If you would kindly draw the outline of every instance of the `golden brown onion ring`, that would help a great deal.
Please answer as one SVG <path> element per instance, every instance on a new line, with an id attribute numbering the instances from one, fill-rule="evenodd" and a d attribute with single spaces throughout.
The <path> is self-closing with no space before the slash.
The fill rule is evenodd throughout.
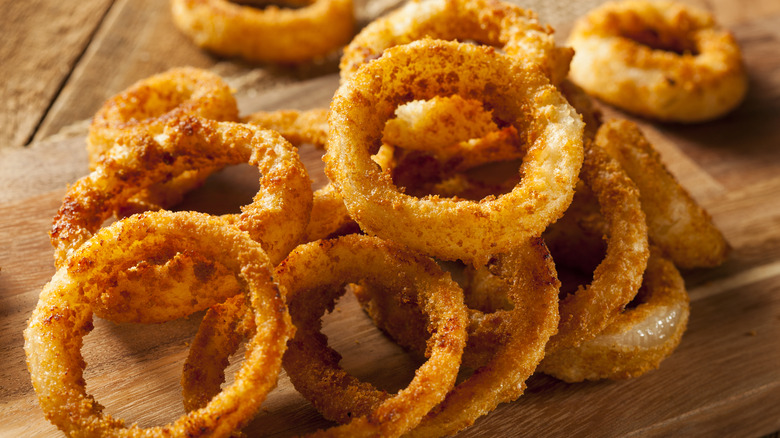
<path id="1" fill-rule="evenodd" d="M 269 391 L 275 386 L 287 340 L 294 330 L 278 287 L 273 281 L 273 269 L 262 248 L 246 234 L 221 219 L 198 213 L 155 212 L 127 218 L 101 230 L 72 255 L 44 288 L 24 335 L 28 366 L 39 402 L 48 420 L 70 436 L 98 437 L 109 436 L 228 436 L 248 423 L 257 411 Z M 123 252 L 133 247 L 135 252 L 147 258 L 157 257 L 157 247 L 163 239 L 181 252 L 194 251 L 206 254 L 232 271 L 246 292 L 246 298 L 257 330 L 249 341 L 247 358 L 236 376 L 236 380 L 202 409 L 184 415 L 170 424 L 143 429 L 136 425 L 126 426 L 123 421 L 103 413 L 103 407 L 86 392 L 83 372 L 86 365 L 81 354 L 83 337 L 92 330 L 92 314 L 89 298 L 82 294 L 82 286 L 91 282 L 111 282 L 111 276 L 123 268 L 114 261 L 126 262 Z M 151 289 L 146 292 L 152 295 L 158 291 Z"/>
<path id="2" fill-rule="evenodd" d="M 158 135 L 134 137 L 118 144 L 99 168 L 72 185 L 65 197 L 52 225 L 51 240 L 55 248 L 55 263 L 59 266 L 91 236 L 112 213 L 139 190 L 183 170 L 206 166 L 220 166 L 248 162 L 261 170 L 260 189 L 252 204 L 243 207 L 240 215 L 230 215 L 229 219 L 245 230 L 262 245 L 274 262 L 283 259 L 303 238 L 311 207 L 311 185 L 307 174 L 294 148 L 275 132 L 229 122 L 216 122 L 190 117 L 170 121 Z M 167 258 L 163 256 L 136 266 L 137 275 L 126 274 L 120 287 L 105 290 L 99 301 L 93 303 L 93 311 L 100 316 L 114 321 L 153 322 L 152 313 L 132 306 L 121 305 L 133 292 L 143 293 L 136 285 L 155 278 L 162 278 L 164 273 L 199 275 L 197 270 L 182 271 L 177 269 L 180 263 L 194 267 L 204 260 L 180 256 Z M 230 285 L 217 281 L 205 282 L 211 292 L 180 289 L 164 296 L 171 310 L 178 309 L 182 316 L 195 310 L 191 294 L 199 294 L 198 308 L 204 309 L 232 295 Z M 204 296 L 210 296 L 212 301 L 205 300 Z"/>
<path id="3" fill-rule="evenodd" d="M 743 100 L 747 89 L 747 77 L 742 60 L 741 52 L 732 34 L 717 27 L 712 16 L 704 10 L 680 3 L 669 1 L 626 0 L 604 4 L 577 21 L 567 42 L 576 52 L 571 64 L 570 78 L 588 92 L 613 105 L 639 115 L 658 120 L 681 122 L 700 122 L 720 117 L 734 108 Z"/>
<path id="4" fill-rule="evenodd" d="M 683 280 L 673 263 L 661 256 L 659 250 L 653 249 L 644 276 L 643 286 L 635 301 L 636 306 L 620 314 L 597 336 L 575 348 L 565 349 L 546 355 L 539 367 L 540 371 L 568 382 L 577 382 L 587 380 L 635 378 L 658 367 L 661 361 L 670 355 L 679 344 L 686 327 L 689 314 L 689 300 Z"/>
<path id="5" fill-rule="evenodd" d="M 668 170 L 663 163 L 659 154 L 647 140 L 637 125 L 632 122 L 623 120 L 615 120 L 604 124 L 599 130 L 595 141 L 620 163 L 639 189 L 642 208 L 646 215 L 650 240 L 655 245 L 661 248 L 666 256 L 679 268 L 710 267 L 718 266 L 725 261 L 730 248 L 721 231 L 717 228 L 708 212 L 702 208 Z"/>
<path id="6" fill-rule="evenodd" d="M 353 0 L 311 0 L 302 8 L 279 8 L 273 5 L 260 9 L 242 5 L 226 0 L 171 0 L 171 7 L 175 25 L 201 47 L 224 56 L 238 56 L 250 61 L 285 63 L 298 63 L 323 57 L 339 49 L 353 37 L 355 24 Z"/>
<path id="7" fill-rule="evenodd" d="M 237 103 L 228 85 L 218 76 L 208 71 L 189 67 L 172 69 L 137 82 L 105 102 L 95 115 L 90 125 L 87 140 L 87 151 L 91 170 L 95 169 L 102 159 L 121 137 L 159 131 L 169 120 L 186 115 L 190 115 L 218 121 L 238 121 Z M 130 213 L 167 207 L 180 202 L 184 193 L 200 185 L 215 169 L 207 167 L 201 169 L 184 171 L 171 180 L 145 189 L 131 200 L 125 210 Z"/>
<path id="8" fill-rule="evenodd" d="M 114 146 L 118 139 L 134 129 L 158 130 L 172 118 L 187 114 L 217 121 L 238 121 L 238 108 L 229 86 L 218 76 L 208 71 L 189 67 L 182 67 L 169 70 L 137 82 L 105 102 L 92 119 L 87 140 L 87 148 L 90 167 L 93 171 L 103 156 Z"/>
<path id="9" fill-rule="evenodd" d="M 367 64 L 350 80 L 341 85 L 332 102 L 330 113 L 330 130 L 326 156 L 326 172 L 344 198 L 350 214 L 363 230 L 406 245 L 421 252 L 446 260 L 460 259 L 478 265 L 484 265 L 491 255 L 511 248 L 531 236 L 537 235 L 562 214 L 570 202 L 582 159 L 582 122 L 574 110 L 544 76 L 534 69 L 529 70 L 487 47 L 432 40 L 422 40 L 388 49 L 382 57 Z M 370 158 L 381 146 L 381 133 L 387 120 L 393 116 L 396 107 L 409 101 L 458 94 L 465 98 L 481 99 L 492 108 L 496 118 L 509 121 L 524 137 L 525 158 L 519 170 L 525 177 L 510 193 L 479 202 L 463 201 L 435 197 L 417 198 L 403 194 Z M 471 65 L 471 69 L 458 69 L 463 65 Z"/>
<path id="10" fill-rule="evenodd" d="M 313 242 L 295 249 L 278 268 L 276 276 L 288 292 L 287 299 L 297 332 L 284 357 L 284 366 L 294 386 L 327 418 L 346 424 L 326 431 L 327 436 L 363 434 L 378 436 L 398 436 L 417 425 L 423 416 L 441 401 L 454 384 L 466 338 L 466 312 L 460 287 L 430 259 L 415 255 L 395 245 L 372 237 L 351 235 L 332 240 Z M 428 322 L 427 360 L 417 371 L 411 383 L 395 395 L 389 394 L 355 378 L 338 366 L 340 355 L 327 346 L 327 338 L 320 332 L 321 316 L 343 294 L 346 283 L 364 281 L 381 288 L 384 292 L 414 304 Z M 230 332 L 239 325 L 244 311 L 231 302 L 208 311 L 193 344 L 182 381 L 188 408 L 198 407 L 218 391 L 223 377 L 215 367 L 201 360 L 205 351 L 225 359 L 237 345 Z"/>
<path id="11" fill-rule="evenodd" d="M 396 112 L 396 118 L 389 120 L 384 132 L 383 156 L 373 156 L 383 169 L 392 168 L 394 181 L 401 187 L 413 180 L 416 187 L 421 181 L 419 175 L 424 174 L 426 180 L 436 179 L 439 175 L 466 170 L 487 163 L 521 157 L 523 150 L 519 144 L 519 138 L 515 127 L 499 129 L 492 119 L 490 112 L 484 110 L 482 103 L 475 100 L 465 100 L 456 95 L 446 98 L 436 97 L 428 101 L 415 101 L 399 107 Z M 328 124 L 326 108 L 303 111 L 294 110 L 264 111 L 257 112 L 243 118 L 245 122 L 262 128 L 277 131 L 295 146 L 305 143 L 324 148 L 327 141 Z M 306 242 L 345 234 L 359 228 L 351 219 L 341 197 L 331 183 L 314 192 L 314 198 L 310 223 L 307 229 Z M 432 153 L 412 151 L 408 153 L 398 148 L 421 149 L 422 145 Z M 456 133 L 440 130 L 441 126 L 456 129 Z M 394 173 L 399 168 L 402 174 Z"/>
<path id="12" fill-rule="evenodd" d="M 425 38 L 464 41 L 471 40 L 499 48 L 520 62 L 536 65 L 556 84 L 567 75 L 572 53 L 569 47 L 556 47 L 551 27 L 540 24 L 534 12 L 523 9 L 511 3 L 492 0 L 416 0 L 408 2 L 394 11 L 369 23 L 346 47 L 340 65 L 342 81 L 352 77 L 361 65 L 382 55 L 385 49 Z"/>
<path id="13" fill-rule="evenodd" d="M 560 303 L 561 322 L 557 333 L 550 341 L 547 348 L 548 353 L 574 346 L 594 337 L 604 329 L 609 323 L 635 296 L 640 286 L 649 255 L 647 228 L 639 197 L 639 191 L 617 162 L 598 146 L 586 141 L 585 160 L 580 176 L 585 184 L 594 194 L 607 227 L 606 254 L 593 273 L 593 280 L 586 286 L 580 286 L 577 291 L 564 297 Z"/>

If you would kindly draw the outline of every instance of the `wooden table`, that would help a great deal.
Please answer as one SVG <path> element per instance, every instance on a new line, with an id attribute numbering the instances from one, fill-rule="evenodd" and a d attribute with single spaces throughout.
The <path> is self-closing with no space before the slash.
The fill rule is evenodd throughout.
<path id="1" fill-rule="evenodd" d="M 533 376 L 526 394 L 516 402 L 502 405 L 461 436 L 762 436 L 780 429 L 780 1 L 690 0 L 712 11 L 721 23 L 731 28 L 742 46 L 750 77 L 750 91 L 743 105 L 723 120 L 690 127 L 639 122 L 673 171 L 721 227 L 735 251 L 721 268 L 684 272 L 692 303 L 692 317 L 681 347 L 656 371 L 631 381 L 565 384 L 543 376 Z M 59 436 L 59 432 L 43 418 L 25 368 L 22 332 L 40 291 L 54 271 L 47 231 L 68 185 L 88 172 L 83 142 L 88 120 L 104 100 L 140 79 L 174 66 L 189 65 L 215 70 L 234 87 L 243 115 L 261 109 L 325 107 L 337 86 L 337 56 L 316 64 L 290 68 L 251 65 L 215 57 L 199 50 L 173 28 L 166 1 L 146 0 L 25 1 L 2 0 L 0 68 L 3 84 L 0 100 L 0 357 L 0 436 Z M 187 344 L 199 322 L 197 316 L 156 326 L 118 325 L 99 320 L 85 344 L 88 389 L 111 413 L 143 425 L 162 424 L 183 413 L 178 382 Z M 361 313 L 352 299 L 345 298 L 324 322 L 333 346 L 343 353 L 345 368 L 389 389 L 405 385 L 416 362 L 384 338 Z M 294 390 L 284 375 L 248 431 L 253 435 L 293 435 L 329 425 Z M 222 173 L 186 201 L 185 206 L 210 211 L 236 209 L 253 194 L 252 175 L 239 167 Z M 574 18 L 600 1 L 525 1 L 564 38 Z M 356 7 L 362 24 L 395 5 L 398 0 L 360 1 Z M 317 184 L 324 183 L 318 151 L 303 149 L 302 154 Z M 213 203 L 227 184 L 238 183 L 226 206 Z M 610 116 L 625 116 L 608 109 Z"/>

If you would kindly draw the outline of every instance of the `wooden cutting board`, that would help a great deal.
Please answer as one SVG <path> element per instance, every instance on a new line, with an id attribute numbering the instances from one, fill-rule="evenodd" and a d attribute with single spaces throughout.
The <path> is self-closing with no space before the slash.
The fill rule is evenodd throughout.
<path id="1" fill-rule="evenodd" d="M 734 31 L 743 48 L 752 84 L 748 97 L 739 109 L 722 120 L 692 127 L 639 122 L 683 185 L 709 210 L 734 249 L 728 261 L 721 267 L 683 273 L 692 299 L 692 312 L 688 330 L 678 350 L 657 370 L 634 380 L 568 384 L 540 375 L 531 378 L 527 392 L 515 402 L 503 405 L 460 436 L 758 436 L 780 430 L 780 117 L 780 7 L 773 2 L 742 3 L 735 0 L 708 1 L 707 5 Z M 47 232 L 68 185 L 88 173 L 83 134 L 61 139 L 44 139 L 24 148 L 0 148 L 0 310 L 0 419 L 0 436 L 61 436 L 44 418 L 30 384 L 24 358 L 22 332 L 41 289 L 54 272 Z M 119 325 L 100 320 L 85 342 L 88 390 L 113 414 L 144 426 L 167 423 L 183 413 L 179 382 L 182 364 L 200 315 L 181 320 L 153 326 Z M 417 362 L 378 332 L 349 295 L 324 320 L 324 331 L 344 357 L 342 365 L 356 375 L 391 391 L 402 387 L 410 380 Z M 238 87 L 242 114 L 264 109 L 325 107 L 339 83 L 336 73 L 285 77 L 260 90 Z M 250 435 L 291 436 L 329 426 L 281 375 L 279 384 L 247 431 Z M 217 213 L 235 211 L 256 192 L 256 171 L 240 165 L 215 175 L 179 207 Z M 567 8 L 556 2 L 538 4 L 540 14 L 555 25 L 562 37 L 583 6 Z M 325 183 L 319 151 L 305 146 L 300 152 L 317 186 Z M 627 117 L 606 107 L 608 117 Z M 75 105 L 74 97 L 65 92 L 65 100 Z M 49 126 L 65 123 L 48 117 Z M 364 11 L 382 11 L 364 6 Z"/>

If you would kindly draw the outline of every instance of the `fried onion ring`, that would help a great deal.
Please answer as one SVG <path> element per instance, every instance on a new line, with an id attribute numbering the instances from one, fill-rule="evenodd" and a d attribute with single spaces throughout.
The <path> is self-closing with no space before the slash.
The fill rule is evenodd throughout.
<path id="1" fill-rule="evenodd" d="M 547 348 L 548 353 L 577 345 L 599 334 L 619 312 L 634 298 L 641 284 L 649 255 L 647 228 L 639 197 L 639 191 L 617 162 L 598 146 L 586 141 L 585 162 L 580 176 L 585 184 L 594 194 L 607 227 L 606 234 L 606 254 L 593 273 L 593 280 L 586 286 L 580 286 L 577 291 L 564 297 L 560 303 L 561 322 L 557 333 L 550 341 Z"/>
<path id="2" fill-rule="evenodd" d="M 55 251 L 55 263 L 58 267 L 91 236 L 111 214 L 140 189 L 181 171 L 202 166 L 220 166 L 250 162 L 261 170 L 260 189 L 252 204 L 242 207 L 242 214 L 227 216 L 260 243 L 275 263 L 281 260 L 300 242 L 304 234 L 311 208 L 311 183 L 295 149 L 277 133 L 231 122 L 215 122 L 192 117 L 183 117 L 169 122 L 158 135 L 133 137 L 115 147 L 100 167 L 71 186 L 55 218 L 50 235 Z M 120 305 L 136 289 L 129 273 L 123 288 L 106 290 L 104 297 L 93 304 L 93 312 L 111 321 L 153 322 L 152 313 Z M 210 294 L 190 288 L 178 289 L 178 293 L 166 297 L 171 312 L 176 308 L 182 316 L 222 301 L 236 292 L 229 294 L 231 288 L 219 282 L 209 282 Z M 198 264 L 200 260 L 175 259 L 157 264 L 154 260 L 136 268 L 146 270 L 137 274 L 141 279 L 160 278 L 160 272 L 175 272 L 178 263 Z M 192 293 L 199 293 L 198 308 L 193 308 Z M 199 273 L 191 270 L 192 276 Z M 210 295 L 211 301 L 203 298 Z"/>
<path id="3" fill-rule="evenodd" d="M 354 33 L 355 20 L 352 0 L 310 0 L 305 6 L 298 9 L 279 8 L 275 6 L 268 6 L 261 10 L 253 7 L 240 5 L 226 0 L 171 0 L 171 7 L 175 25 L 199 46 L 215 53 L 225 56 L 238 56 L 250 61 L 285 63 L 297 63 L 324 57 L 349 42 Z"/>
<path id="4" fill-rule="evenodd" d="M 412 254 L 396 245 L 369 236 L 352 235 L 333 240 L 315 242 L 298 247 L 277 269 L 276 277 L 288 292 L 287 301 L 297 330 L 284 357 L 284 366 L 293 384 L 325 417 L 346 424 L 326 431 L 327 435 L 353 435 L 357 433 L 379 436 L 399 436 L 415 426 L 434 407 L 441 401 L 454 384 L 466 338 L 467 317 L 460 287 L 430 259 Z M 395 395 L 389 394 L 355 378 L 338 366 L 340 355 L 327 346 L 327 338 L 320 332 L 321 316 L 344 292 L 344 284 L 366 281 L 387 293 L 414 304 L 428 321 L 427 360 L 417 371 L 411 383 Z M 188 357 L 182 384 L 189 409 L 199 407 L 218 391 L 224 377 L 201 360 L 205 351 L 224 359 L 237 347 L 235 328 L 239 327 L 243 310 L 233 302 L 218 306 L 207 313 Z"/>
<path id="5" fill-rule="evenodd" d="M 747 88 L 747 78 L 740 50 L 732 34 L 717 27 L 712 16 L 706 11 L 680 3 L 668 1 L 626 0 L 606 3 L 577 21 L 567 42 L 576 52 L 571 64 L 570 78 L 591 94 L 617 107 L 642 116 L 658 120 L 689 123 L 706 121 L 722 116 L 737 106 L 744 98 Z"/>
<path id="6" fill-rule="evenodd" d="M 382 57 L 367 64 L 350 80 L 341 85 L 333 99 L 329 115 L 330 129 L 326 156 L 326 173 L 343 196 L 350 215 L 364 230 L 444 260 L 460 259 L 478 265 L 484 265 L 492 254 L 508 250 L 530 236 L 538 235 L 553 221 L 561 215 L 570 202 L 582 159 L 582 120 L 543 74 L 534 69 L 529 70 L 487 47 L 433 40 L 422 40 L 388 49 Z M 381 146 L 381 132 L 397 106 L 416 99 L 428 99 L 455 94 L 484 101 L 499 119 L 506 120 L 523 135 L 525 158 L 520 169 L 523 179 L 510 193 L 477 202 L 430 197 L 417 198 L 402 194 L 370 158 Z M 471 65 L 472 69 L 456 69 L 462 65 Z"/>
<path id="7" fill-rule="evenodd" d="M 228 85 L 218 76 L 208 71 L 184 66 L 139 81 L 105 102 L 92 119 L 87 139 L 87 151 L 91 170 L 95 169 L 113 146 L 124 136 L 158 131 L 170 120 L 185 114 L 218 121 L 238 121 L 237 103 Z M 143 191 L 132 200 L 133 205 L 125 208 L 130 212 L 164 208 L 181 201 L 183 194 L 199 185 L 215 169 L 205 168 L 183 172 L 170 181 L 153 186 Z"/>
<path id="8" fill-rule="evenodd" d="M 646 215 L 650 241 L 664 251 L 665 256 L 671 259 L 677 267 L 685 269 L 697 267 L 713 267 L 722 264 L 728 255 L 730 248 L 721 231 L 717 228 L 708 212 L 699 205 L 666 168 L 657 152 L 644 136 L 638 126 L 632 122 L 623 120 L 614 120 L 604 124 L 598 131 L 596 142 L 620 163 L 639 189 L 642 208 Z"/>
<path id="9" fill-rule="evenodd" d="M 228 85 L 218 76 L 208 71 L 184 66 L 139 81 L 105 102 L 92 119 L 87 140 L 87 148 L 90 167 L 93 171 L 103 156 L 114 146 L 118 139 L 134 129 L 146 129 L 153 131 L 160 128 L 168 121 L 183 114 L 188 114 L 218 121 L 238 121 L 238 110 L 236 101 Z"/>
<path id="10" fill-rule="evenodd" d="M 636 306 L 620 314 L 597 336 L 575 348 L 565 349 L 546 355 L 539 367 L 540 371 L 568 382 L 578 382 L 587 380 L 635 378 L 658 367 L 661 361 L 670 355 L 679 344 L 686 327 L 689 314 L 689 300 L 683 280 L 673 263 L 661 256 L 659 251 L 654 248 L 649 259 L 642 289 L 637 297 Z"/>
<path id="11" fill-rule="evenodd" d="M 74 253 L 44 288 L 24 335 L 28 366 L 39 402 L 48 420 L 70 436 L 100 437 L 105 436 L 228 436 L 248 423 L 257 411 L 269 391 L 275 386 L 287 340 L 294 330 L 279 289 L 272 279 L 273 269 L 262 248 L 245 233 L 217 218 L 197 213 L 156 212 L 133 216 L 103 229 Z M 92 330 L 92 313 L 88 298 L 82 295 L 82 286 L 93 281 L 108 281 L 125 263 L 123 252 L 132 247 L 136 253 L 153 259 L 162 238 L 179 251 L 203 252 L 235 273 L 247 294 L 246 301 L 257 329 L 249 342 L 247 358 L 236 376 L 236 380 L 202 409 L 186 414 L 168 425 L 141 429 L 137 425 L 125 426 L 124 421 L 103 413 L 103 407 L 86 392 L 83 372 L 86 365 L 81 354 L 84 336 Z"/>
<path id="12" fill-rule="evenodd" d="M 471 40 L 499 48 L 520 62 L 536 65 L 556 84 L 567 75 L 572 53 L 569 47 L 556 47 L 551 28 L 539 23 L 535 13 L 507 2 L 491 0 L 413 0 L 394 11 L 369 23 L 346 47 L 340 65 L 342 81 L 354 76 L 361 65 L 378 57 L 388 48 L 428 37 L 437 39 L 462 41 Z"/>

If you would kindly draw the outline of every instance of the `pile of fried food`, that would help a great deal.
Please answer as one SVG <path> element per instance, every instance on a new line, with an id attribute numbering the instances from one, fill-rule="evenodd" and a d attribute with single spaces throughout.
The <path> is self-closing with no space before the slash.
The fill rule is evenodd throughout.
<path id="1" fill-rule="evenodd" d="M 457 433 L 502 404 L 520 398 L 527 378 L 537 371 L 568 381 L 634 378 L 657 367 L 678 346 L 689 317 L 689 301 L 679 269 L 718 266 L 727 257 L 728 245 L 708 215 L 675 180 L 636 124 L 626 120 L 603 121 L 588 93 L 588 68 L 603 83 L 620 83 L 597 74 L 607 61 L 582 61 L 592 55 L 586 44 L 571 48 L 555 44 L 551 28 L 540 23 L 533 12 L 495 0 L 415 0 L 367 25 L 343 50 L 340 85 L 327 110 L 261 112 L 241 118 L 229 88 L 222 79 L 204 70 L 180 68 L 145 79 L 109 100 L 95 116 L 87 139 L 92 172 L 69 187 L 50 232 L 58 271 L 44 288 L 24 334 L 29 371 L 45 417 L 70 436 L 231 436 L 251 421 L 284 366 L 295 388 L 336 425 L 313 436 L 443 436 Z M 86 390 L 81 346 L 95 316 L 116 322 L 159 323 L 207 310 L 190 350 L 182 378 L 186 414 L 168 425 L 143 429 L 110 416 Z M 700 12 L 673 5 L 654 8 L 641 0 L 606 5 L 583 19 L 572 34 L 573 41 L 632 46 L 634 62 L 644 56 L 677 57 L 684 76 L 671 77 L 628 96 L 634 104 L 644 95 L 676 102 L 675 87 L 698 90 L 704 100 L 721 103 L 719 116 L 738 103 L 745 91 L 731 79 L 714 80 L 724 63 L 698 61 L 712 50 L 713 23 L 704 19 L 706 37 L 698 37 Z M 321 332 L 321 318 L 344 293 L 355 293 L 366 314 L 394 341 L 424 358 L 408 386 L 392 395 L 358 379 L 339 367 L 340 357 Z M 221 216 L 168 209 L 214 171 L 241 162 L 259 168 L 260 191 L 240 213 Z M 315 191 L 295 147 L 307 142 L 324 148 L 328 185 Z M 244 342 L 247 351 L 233 382 L 224 386 L 227 360 Z M 188 5 L 207 9 L 220 1 L 175 0 L 175 14 Z M 713 118 L 712 112 L 697 115 L 689 104 L 686 121 Z M 343 1 L 318 0 L 306 8 Z M 693 75 L 705 82 L 691 85 Z"/>

